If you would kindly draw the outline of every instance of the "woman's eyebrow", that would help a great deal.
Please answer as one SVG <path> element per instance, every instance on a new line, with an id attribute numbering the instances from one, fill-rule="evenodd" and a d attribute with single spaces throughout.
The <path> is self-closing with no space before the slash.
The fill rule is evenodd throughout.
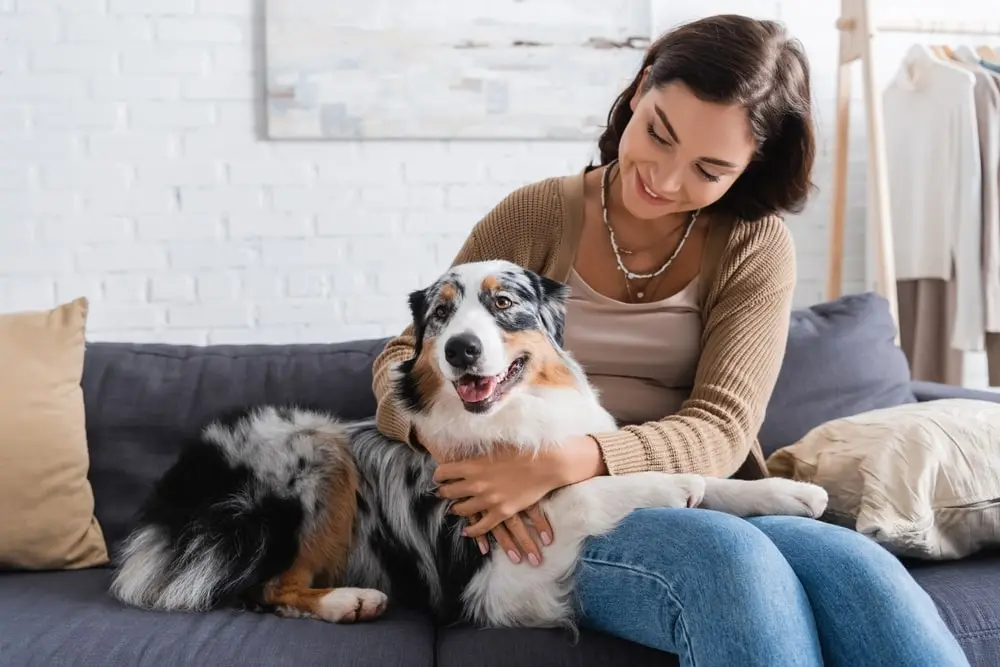
<path id="1" fill-rule="evenodd" d="M 654 110 L 657 115 L 665 126 L 667 132 L 675 143 L 679 145 L 681 143 L 673 127 L 669 121 L 665 113 L 658 105 L 654 104 Z M 739 165 L 725 160 L 709 157 L 699 157 L 700 161 L 728 168 L 738 169 Z"/>

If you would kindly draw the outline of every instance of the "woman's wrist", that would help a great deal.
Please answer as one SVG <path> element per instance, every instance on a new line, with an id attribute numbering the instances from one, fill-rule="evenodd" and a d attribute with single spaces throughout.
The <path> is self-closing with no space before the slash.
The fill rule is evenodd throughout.
<path id="1" fill-rule="evenodd" d="M 589 436 L 583 436 L 569 441 L 555 451 L 557 458 L 556 465 L 551 467 L 556 476 L 556 488 L 584 481 L 591 478 L 608 474 L 601 449 L 597 441 Z"/>

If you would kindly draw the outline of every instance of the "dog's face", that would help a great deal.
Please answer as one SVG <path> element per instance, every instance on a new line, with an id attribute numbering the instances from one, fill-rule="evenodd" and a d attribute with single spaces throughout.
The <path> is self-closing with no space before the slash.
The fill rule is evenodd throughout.
<path id="1" fill-rule="evenodd" d="M 409 295 L 416 341 L 414 357 L 401 365 L 400 395 L 411 410 L 425 410 L 441 392 L 453 391 L 467 412 L 489 414 L 526 384 L 568 382 L 564 366 L 558 363 L 556 350 L 562 343 L 567 286 L 508 262 L 488 261 L 455 266 L 432 285 Z"/>

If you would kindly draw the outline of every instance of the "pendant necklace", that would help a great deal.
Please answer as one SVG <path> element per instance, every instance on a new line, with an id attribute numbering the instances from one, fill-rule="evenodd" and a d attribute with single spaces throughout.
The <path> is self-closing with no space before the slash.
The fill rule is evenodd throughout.
<path id="1" fill-rule="evenodd" d="M 630 255 L 634 252 L 619 247 L 608 217 L 607 198 L 607 188 L 611 169 L 618 161 L 613 161 L 605 169 L 602 180 L 601 200 L 603 220 L 609 234 L 610 240 L 618 265 L 618 270 L 624 273 L 627 292 L 630 300 L 633 300 L 631 284 L 631 280 L 642 279 L 649 279 L 659 276 L 673 263 L 686 241 L 700 212 L 700 209 L 693 211 L 683 235 L 674 251 L 661 267 L 652 273 L 642 274 L 633 272 L 624 265 L 622 255 Z M 634 298 L 643 299 L 646 291 L 638 291 Z"/>

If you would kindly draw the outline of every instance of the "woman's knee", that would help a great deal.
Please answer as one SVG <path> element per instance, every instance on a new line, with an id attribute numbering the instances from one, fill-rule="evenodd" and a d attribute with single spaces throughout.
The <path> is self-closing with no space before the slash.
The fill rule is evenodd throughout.
<path id="1" fill-rule="evenodd" d="M 730 602 L 770 609 L 777 595 L 797 600 L 803 594 L 793 571 L 778 549 L 763 532 L 741 518 L 715 511 L 685 508 L 681 509 L 646 509 L 635 512 L 610 533 L 585 542 L 581 567 L 602 566 L 622 566 L 661 580 L 686 605 L 717 607 Z"/>
<path id="2" fill-rule="evenodd" d="M 803 583 L 819 585 L 830 591 L 852 589 L 873 598 L 880 594 L 891 604 L 894 597 L 922 592 L 899 560 L 886 549 L 872 540 L 850 529 L 800 517 L 772 516 L 750 519 L 783 554 Z"/>
<path id="3" fill-rule="evenodd" d="M 740 518 L 704 509 L 652 509 L 636 511 L 610 533 L 586 541 L 575 581 L 581 620 L 586 626 L 687 656 L 754 656 L 754 665 L 820 665 L 818 637 L 806 594 L 783 556 L 760 530 Z"/>

